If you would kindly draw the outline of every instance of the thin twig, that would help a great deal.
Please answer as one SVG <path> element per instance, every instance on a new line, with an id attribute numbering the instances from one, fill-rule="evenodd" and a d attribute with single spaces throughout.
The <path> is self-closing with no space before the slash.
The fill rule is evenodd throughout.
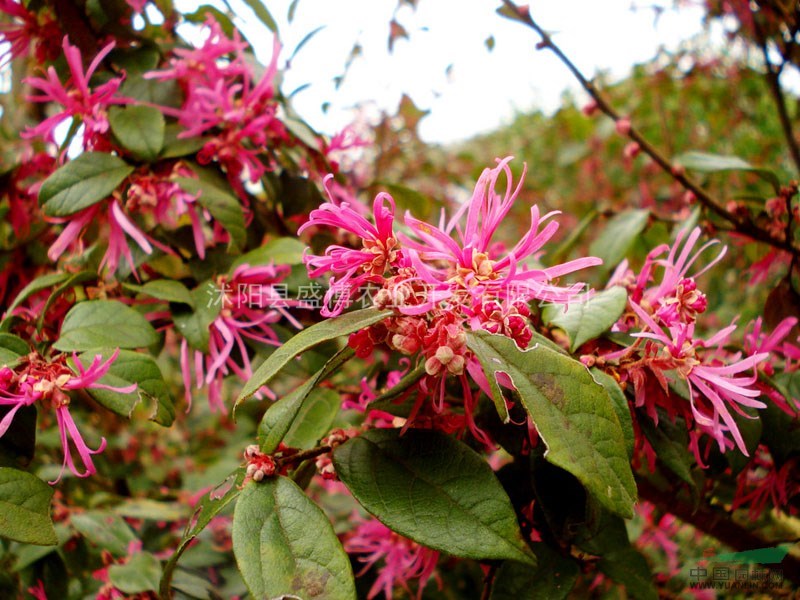
<path id="1" fill-rule="evenodd" d="M 547 32 L 535 22 L 526 8 L 519 7 L 510 0 L 502 0 L 504 5 L 518 15 L 520 20 L 537 33 L 542 39 L 536 48 L 548 48 L 563 63 L 594 101 L 598 109 L 619 124 L 625 123 L 624 127 L 617 127 L 627 137 L 638 144 L 641 151 L 646 154 L 669 175 L 694 195 L 700 204 L 724 220 L 732 224 L 736 231 L 753 239 L 789 253 L 794 257 L 800 256 L 800 249 L 787 240 L 782 239 L 763 229 L 748 219 L 743 219 L 725 209 L 720 202 L 688 177 L 681 165 L 675 165 L 644 137 L 640 131 L 630 124 L 629 120 L 617 112 L 592 81 L 588 80 L 574 64 L 553 41 Z"/>
<path id="2" fill-rule="evenodd" d="M 333 448 L 329 445 L 324 445 L 307 450 L 284 456 L 276 459 L 275 462 L 278 472 L 282 466 L 289 464 L 296 464 L 323 454 L 330 453 Z"/>
<path id="3" fill-rule="evenodd" d="M 788 112 L 783 91 L 780 82 L 780 69 L 770 61 L 767 40 L 759 23 L 756 13 L 751 6 L 750 10 L 753 21 L 756 41 L 763 55 L 766 70 L 765 77 L 767 84 L 776 106 L 781 125 L 793 162 L 798 173 L 800 173 L 800 146 L 794 134 L 792 124 Z"/>

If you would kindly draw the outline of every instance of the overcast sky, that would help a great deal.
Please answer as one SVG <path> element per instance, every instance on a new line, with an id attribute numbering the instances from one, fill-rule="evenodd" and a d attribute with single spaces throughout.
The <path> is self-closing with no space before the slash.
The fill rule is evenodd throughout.
<path id="1" fill-rule="evenodd" d="M 564 67 L 548 52 L 534 50 L 537 39 L 534 32 L 495 13 L 499 0 L 419 0 L 416 11 L 406 7 L 397 12 L 397 0 L 298 0 L 293 23 L 287 23 L 288 0 L 270 0 L 269 7 L 278 24 L 283 47 L 281 66 L 305 35 L 319 26 L 325 27 L 301 49 L 291 63 L 282 88 L 286 94 L 303 85 L 310 85 L 295 96 L 294 105 L 301 116 L 322 133 L 332 134 L 352 121 L 354 105 L 366 103 L 376 109 L 395 110 L 402 94 L 407 92 L 419 107 L 432 110 L 419 129 L 424 139 L 431 142 L 448 142 L 464 139 L 510 121 L 515 112 L 534 108 L 555 109 L 565 89 L 578 89 Z M 586 74 L 594 74 L 598 69 L 610 70 L 614 77 L 623 77 L 633 64 L 651 59 L 662 45 L 672 48 L 702 30 L 702 10 L 690 7 L 675 11 L 671 0 L 635 0 L 640 8 L 632 10 L 631 0 L 541 0 L 532 2 L 532 15 L 543 27 L 555 34 L 555 40 Z M 245 18 L 239 23 L 264 62 L 270 59 L 270 35 L 240 0 L 230 2 Z M 393 17 L 409 32 L 410 40 L 398 39 L 391 55 L 387 47 L 389 24 Z M 356 41 L 363 47 L 363 55 L 355 60 L 338 91 L 332 80 L 340 74 Z M 656 21 L 653 3 L 668 6 Z M 490 53 L 485 42 L 492 35 L 495 47 Z M 183 8 L 196 3 L 186 0 L 175 4 Z M 327 113 L 322 112 L 322 104 L 329 103 Z"/>

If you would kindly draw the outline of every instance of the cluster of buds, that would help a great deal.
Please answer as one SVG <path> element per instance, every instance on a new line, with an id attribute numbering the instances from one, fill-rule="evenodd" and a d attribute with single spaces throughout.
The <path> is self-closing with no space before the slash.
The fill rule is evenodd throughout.
<path id="1" fill-rule="evenodd" d="M 323 479 L 328 480 L 336 480 L 336 474 L 334 466 L 332 462 L 330 452 L 328 452 L 317 457 L 315 463 L 318 472 Z M 338 428 L 331 431 L 330 434 L 321 440 L 322 446 L 330 447 L 331 451 L 349 439 L 351 435 L 341 429 Z"/>
<path id="2" fill-rule="evenodd" d="M 426 355 L 425 368 L 427 374 L 433 376 L 444 372 L 454 375 L 460 375 L 464 373 L 467 355 L 469 351 L 466 344 L 466 334 L 460 321 L 453 312 L 444 312 L 436 316 L 430 326 L 429 332 L 424 339 L 424 346 Z"/>
<path id="3" fill-rule="evenodd" d="M 245 482 L 251 480 L 258 482 L 262 481 L 266 477 L 270 477 L 274 475 L 276 471 L 276 464 L 274 458 L 261 451 L 258 445 L 248 445 L 244 452 L 244 457 L 247 463 Z"/>
<path id="4" fill-rule="evenodd" d="M 530 314 L 530 310 L 526 302 L 515 300 L 509 300 L 503 304 L 496 299 L 490 299 L 479 305 L 474 318 L 474 327 L 479 327 L 491 333 L 504 335 L 515 340 L 516 344 L 523 349 L 527 347 L 532 337 L 532 332 L 528 325 Z"/>

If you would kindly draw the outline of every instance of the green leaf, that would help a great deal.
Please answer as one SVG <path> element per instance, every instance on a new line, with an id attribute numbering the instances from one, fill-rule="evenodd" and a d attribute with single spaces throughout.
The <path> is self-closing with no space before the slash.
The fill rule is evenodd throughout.
<path id="1" fill-rule="evenodd" d="M 768 182 L 778 191 L 781 183 L 775 173 L 770 170 L 756 167 L 741 158 L 734 156 L 692 151 L 678 155 L 674 158 L 674 162 L 681 165 L 686 169 L 705 173 L 735 171 L 745 171 L 752 172 Z"/>
<path id="2" fill-rule="evenodd" d="M 140 552 L 132 555 L 126 563 L 121 565 L 115 564 L 110 566 L 108 572 L 109 582 L 115 587 L 125 594 L 136 594 L 157 590 L 162 573 L 160 561 L 154 556 L 147 552 Z"/>
<path id="3" fill-rule="evenodd" d="M 294 482 L 283 476 L 258 483 L 253 482 L 246 486 L 239 499 L 234 514 L 232 535 L 235 558 L 245 582 L 254 598 L 279 598 L 288 595 L 304 598 L 356 599 L 356 593 L 350 561 L 337 537 L 329 520 L 318 506 L 312 502 Z"/>
<path id="4" fill-rule="evenodd" d="M 115 155 L 97 152 L 85 152 L 58 169 L 45 180 L 39 191 L 39 202 L 46 216 L 62 217 L 70 215 L 104 200 L 133 172 L 134 168 Z"/>
<path id="5" fill-rule="evenodd" d="M 218 316 L 222 306 L 222 299 L 221 292 L 216 287 L 213 282 L 209 280 L 201 284 L 190 293 L 192 302 L 193 310 L 183 304 L 172 306 L 173 320 L 178 330 L 193 348 L 202 352 L 208 352 L 210 335 L 209 327 Z"/>
<path id="6" fill-rule="evenodd" d="M 787 414 L 773 403 L 768 403 L 766 408 L 759 411 L 763 426 L 763 441 L 769 448 L 771 454 L 778 463 L 782 463 L 794 456 L 800 455 L 800 420 Z M 800 399 L 800 370 L 779 375 L 778 382 L 786 388 L 788 398 Z"/>
<path id="7" fill-rule="evenodd" d="M 136 535 L 122 517 L 110 512 L 97 510 L 80 513 L 73 513 L 70 518 L 70 522 L 74 529 L 89 541 L 102 550 L 106 550 L 116 557 L 122 557 L 127 556 L 130 543 L 137 540 Z"/>
<path id="8" fill-rule="evenodd" d="M 251 251 L 237 258 L 233 265 L 233 269 L 244 264 L 249 264 L 250 266 L 263 265 L 273 262 L 277 265 L 281 264 L 290 265 L 302 264 L 302 261 L 306 245 L 296 238 L 283 237 L 272 239 L 262 246 Z"/>
<path id="9" fill-rule="evenodd" d="M 585 301 L 575 301 L 566 305 L 556 304 L 546 306 L 541 315 L 545 322 L 563 329 L 568 335 L 571 341 L 571 351 L 574 352 L 586 342 L 594 339 L 609 329 L 622 314 L 627 303 L 627 291 L 623 287 L 615 286 L 609 289 L 598 292 Z"/>
<path id="10" fill-rule="evenodd" d="M 633 244 L 646 226 L 649 218 L 649 211 L 641 209 L 623 212 L 618 214 L 609 220 L 600 234 L 590 246 L 589 254 L 600 257 L 603 261 L 603 269 L 609 271 L 613 269 L 622 261 Z"/>
<path id="11" fill-rule="evenodd" d="M 188 523 L 178 546 L 175 551 L 165 565 L 159 588 L 160 596 L 166 598 L 171 597 L 170 590 L 173 575 L 179 559 L 190 544 L 210 522 L 216 516 L 234 500 L 239 496 L 245 476 L 244 468 L 238 468 L 232 473 L 220 484 L 203 497 L 198 503 L 194 513 Z"/>
<path id="12" fill-rule="evenodd" d="M 8 308 L 6 314 L 10 314 L 14 309 L 22 304 L 27 298 L 40 291 L 51 288 L 63 282 L 70 277 L 70 273 L 49 273 L 36 278 L 23 288 Z"/>
<path id="13" fill-rule="evenodd" d="M 110 300 L 91 300 L 78 303 L 68 312 L 63 322 L 59 339 L 53 344 L 54 348 L 63 352 L 82 351 L 100 348 L 133 348 L 148 347 L 158 342 L 158 335 L 143 315 L 121 302 Z"/>
<path id="14" fill-rule="evenodd" d="M 316 184 L 305 177 L 293 175 L 286 171 L 282 171 L 279 178 L 280 194 L 279 198 L 285 217 L 304 215 L 316 208 L 323 202 L 323 198 Z M 298 137 L 305 137 L 305 142 L 310 146 L 316 149 L 317 145 L 315 134 L 305 125 L 301 126 L 297 125 L 297 121 L 284 120 L 290 131 Z"/>
<path id="15" fill-rule="evenodd" d="M 28 343 L 14 335 L 6 333 L 0 333 L 0 367 L 5 366 L 13 366 L 21 358 L 29 353 L 31 349 Z"/>
<path id="16" fill-rule="evenodd" d="M 515 512 L 505 492 L 486 461 L 463 443 L 437 431 L 409 429 L 402 436 L 397 429 L 373 429 L 349 440 L 334 451 L 333 458 L 338 476 L 364 508 L 394 531 L 423 545 L 458 557 L 478 559 L 508 559 L 534 565 L 535 558 L 521 536 Z"/>
<path id="17" fill-rule="evenodd" d="M 127 518 L 170 522 L 186 520 L 190 513 L 190 507 L 183 503 L 177 502 L 165 502 L 142 497 L 124 499 L 113 508 L 114 513 Z"/>
<path id="18" fill-rule="evenodd" d="M 145 79 L 141 77 L 129 77 L 123 82 L 118 95 L 133 99 L 142 104 L 154 105 L 179 109 L 182 103 L 183 93 L 175 80 L 164 81 L 166 80 Z"/>
<path id="19" fill-rule="evenodd" d="M 468 345 L 479 360 L 489 382 L 496 405 L 504 402 L 497 380 L 498 373 L 508 374 L 518 392 L 524 406 L 547 448 L 544 458 L 574 475 L 609 510 L 625 517 L 632 517 L 636 489 L 627 454 L 624 434 L 611 400 L 604 387 L 595 381 L 585 366 L 575 360 L 539 345 L 522 352 L 510 338 L 481 332 L 467 332 Z"/>
<path id="20" fill-rule="evenodd" d="M 148 161 L 157 159 L 163 147 L 165 139 L 165 119 L 163 113 L 156 107 L 141 105 L 133 105 L 125 107 L 114 106 L 109 111 L 109 123 L 113 134 L 123 147 L 130 151 L 137 158 Z"/>
<path id="21" fill-rule="evenodd" d="M 258 433 L 261 451 L 271 455 L 295 424 L 305 404 L 307 399 L 319 383 L 336 371 L 355 354 L 350 347 L 345 347 L 336 354 L 318 371 L 308 380 L 292 392 L 274 403 L 265 413 L 259 425 Z M 314 430 L 322 424 L 310 423 L 305 426 Z M 337 396 L 337 411 L 339 402 Z"/>
<path id="22" fill-rule="evenodd" d="M 281 121 L 289 132 L 298 140 L 310 148 L 316 150 L 319 146 L 320 138 L 316 132 L 304 121 L 298 117 L 288 116 L 284 116 Z M 313 185 L 309 180 L 309 186 Z"/>
<path id="23" fill-rule="evenodd" d="M 194 300 L 190 291 L 183 284 L 178 281 L 166 279 L 161 279 L 148 282 L 143 285 L 139 285 L 123 283 L 123 287 L 127 290 L 137 293 L 141 293 L 154 298 L 165 301 L 178 303 L 187 305 L 193 309 L 195 308 Z"/>
<path id="24" fill-rule="evenodd" d="M 209 182 L 198 179 L 183 177 L 174 179 L 186 193 L 195 195 L 199 194 L 197 202 L 211 213 L 212 217 L 223 226 L 230 236 L 229 248 L 239 250 L 245 247 L 247 239 L 247 231 L 245 225 L 243 209 L 239 200 L 233 195 Z"/>
<path id="25" fill-rule="evenodd" d="M 203 4 L 196 9 L 193 13 L 184 13 L 183 18 L 189 22 L 201 25 L 205 23 L 210 15 L 219 24 L 222 30 L 228 38 L 233 37 L 235 31 L 238 31 L 228 15 L 217 8 L 207 4 Z"/>
<path id="26" fill-rule="evenodd" d="M 328 388 L 316 388 L 311 390 L 301 407 L 283 441 L 290 447 L 304 449 L 313 448 L 324 435 L 329 432 L 341 406 L 341 400 L 338 393 Z"/>
<path id="27" fill-rule="evenodd" d="M 97 281 L 97 275 L 96 271 L 81 271 L 71 275 L 64 281 L 56 286 L 45 302 L 44 306 L 40 309 L 40 313 L 37 322 L 37 329 L 41 330 L 44 325 L 44 322 L 49 310 L 55 301 L 66 292 L 79 285 L 89 281 Z"/>
<path id="28" fill-rule="evenodd" d="M 209 139 L 202 137 L 195 137 L 181 138 L 177 136 L 184 130 L 180 125 L 172 123 L 166 125 L 164 145 L 159 157 L 163 159 L 177 158 L 189 155 L 193 155 L 200 151 Z"/>
<path id="29" fill-rule="evenodd" d="M 549 600 L 560 600 L 568 597 L 580 573 L 580 569 L 575 561 L 556 552 L 543 543 L 537 543 L 532 546 L 538 562 L 536 569 L 509 560 L 503 563 L 496 574 L 490 600 L 536 600 L 545 598 Z"/>
<path id="30" fill-rule="evenodd" d="M 57 538 L 50 514 L 50 504 L 54 489 L 32 474 L 12 468 L 0 467 L 0 536 L 24 543 L 44 546 L 57 544 Z"/>
<path id="31" fill-rule="evenodd" d="M 141 398 L 154 404 L 149 418 L 162 425 L 169 426 L 173 423 L 175 415 L 174 403 L 167 384 L 156 361 L 150 355 L 121 349 L 116 359 L 110 366 L 107 374 L 99 382 L 114 387 L 126 387 L 133 383 L 138 385 L 137 390 L 127 394 L 111 390 L 96 388 L 87 388 L 87 392 L 104 407 L 128 419 Z M 82 363 L 86 368 L 99 353 L 104 361 L 112 356 L 113 351 L 86 352 L 79 357 Z"/>
<path id="32" fill-rule="evenodd" d="M 256 16 L 268 29 L 274 33 L 277 33 L 278 29 L 276 24 L 272 16 L 265 5 L 261 0 L 244 0 L 245 3 L 252 9 Z"/>
<path id="33" fill-rule="evenodd" d="M 601 370 L 593 367 L 590 371 L 595 380 L 603 386 L 608 394 L 618 418 L 623 432 L 627 452 L 629 459 L 633 458 L 635 439 L 631 410 L 627 399 L 623 391 L 615 379 Z"/>
<path id="34" fill-rule="evenodd" d="M 385 319 L 393 313 L 388 310 L 379 311 L 375 308 L 366 308 L 341 315 L 334 318 L 325 320 L 301 331 L 282 345 L 264 361 L 245 386 L 237 400 L 234 408 L 252 396 L 286 366 L 294 357 L 311 348 L 323 342 L 361 330 Z"/>

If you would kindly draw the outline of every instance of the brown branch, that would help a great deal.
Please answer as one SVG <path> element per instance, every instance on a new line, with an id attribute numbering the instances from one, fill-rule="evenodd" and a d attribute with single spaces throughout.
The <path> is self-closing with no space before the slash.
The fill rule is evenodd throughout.
<path id="1" fill-rule="evenodd" d="M 763 55 L 766 70 L 765 77 L 771 94 L 775 103 L 784 136 L 797 172 L 800 173 L 800 146 L 794 134 L 792 124 L 788 112 L 783 91 L 780 82 L 780 69 L 773 64 L 769 57 L 767 41 L 754 10 L 750 8 L 754 26 L 756 41 Z"/>
<path id="2" fill-rule="evenodd" d="M 699 203 L 722 219 L 732 224 L 735 230 L 753 239 L 789 253 L 794 257 L 800 256 L 800 249 L 787 240 L 782 239 L 759 227 L 748 219 L 743 219 L 725 209 L 720 202 L 688 177 L 682 167 L 674 164 L 646 139 L 640 131 L 630 124 L 629 120 L 616 111 L 607 99 L 592 81 L 588 80 L 574 64 L 553 41 L 549 34 L 534 21 L 527 9 L 519 7 L 510 0 L 502 0 L 505 7 L 514 12 L 522 22 L 535 31 L 542 39 L 536 48 L 548 48 L 563 63 L 594 101 L 599 109 L 619 125 L 618 130 L 639 145 L 640 150 L 646 154 L 659 166 L 685 189 L 693 193 Z"/>
<path id="3" fill-rule="evenodd" d="M 317 456 L 331 452 L 333 448 L 329 445 L 325 445 L 280 457 L 275 460 L 276 467 L 276 471 L 280 471 L 281 468 L 289 464 L 299 464 L 299 463 L 309 459 L 316 458 Z"/>
<path id="4" fill-rule="evenodd" d="M 776 545 L 774 541 L 766 540 L 734 522 L 729 513 L 702 505 L 696 508 L 690 503 L 679 498 L 677 489 L 660 489 L 646 479 L 637 478 L 639 497 L 655 505 L 663 512 L 671 514 L 737 551 L 760 549 Z M 784 576 L 795 584 L 800 584 L 800 559 L 788 553 L 780 564 Z"/>

